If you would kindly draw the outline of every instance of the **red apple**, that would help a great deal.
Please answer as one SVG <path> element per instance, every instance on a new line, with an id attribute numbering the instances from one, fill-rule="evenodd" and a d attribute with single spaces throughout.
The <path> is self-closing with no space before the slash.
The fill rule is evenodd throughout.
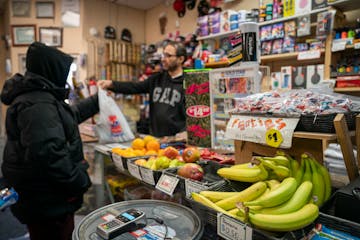
<path id="1" fill-rule="evenodd" d="M 164 156 L 165 156 L 171 159 L 175 159 L 179 154 L 178 150 L 173 147 L 169 146 L 170 147 L 166 147 L 164 150 Z"/>
<path id="2" fill-rule="evenodd" d="M 184 149 L 182 156 L 185 162 L 189 163 L 193 163 L 199 160 L 201 155 L 200 151 L 197 148 L 193 147 L 189 147 Z"/>
<path id="3" fill-rule="evenodd" d="M 180 167 L 177 172 L 178 175 L 183 177 L 185 178 L 189 178 L 194 180 L 201 181 L 203 178 L 204 172 L 201 166 L 195 163 L 186 163 L 186 164 Z"/>

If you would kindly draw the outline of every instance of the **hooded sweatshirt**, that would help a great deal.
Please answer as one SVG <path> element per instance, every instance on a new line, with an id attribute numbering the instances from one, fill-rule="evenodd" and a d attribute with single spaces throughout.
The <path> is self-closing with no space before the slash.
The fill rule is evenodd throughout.
<path id="1" fill-rule="evenodd" d="M 26 65 L 27 71 L 24 76 L 16 74 L 5 82 L 1 95 L 1 101 L 8 106 L 6 117 L 6 127 L 7 139 L 3 156 L 2 173 L 8 185 L 14 187 L 19 194 L 19 201 L 12 206 L 13 214 L 24 224 L 75 212 L 81 206 L 83 194 L 91 184 L 87 171 L 88 165 L 84 159 L 81 140 L 78 128 L 78 124 L 87 119 L 99 111 L 97 96 L 90 97 L 71 107 L 64 102 L 67 92 L 65 86 L 70 66 L 73 61 L 72 57 L 52 47 L 48 47 L 41 43 L 35 42 L 28 49 L 26 57 Z"/>

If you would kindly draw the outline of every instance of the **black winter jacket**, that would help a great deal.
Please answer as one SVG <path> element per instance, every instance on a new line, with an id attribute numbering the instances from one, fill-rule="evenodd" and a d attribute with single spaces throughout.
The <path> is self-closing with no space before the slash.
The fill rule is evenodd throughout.
<path id="1" fill-rule="evenodd" d="M 11 207 L 14 214 L 23 224 L 60 216 L 67 213 L 72 213 L 79 209 L 82 203 L 83 193 L 92 185 L 86 171 L 88 164 L 84 159 L 81 139 L 78 128 L 78 124 L 87 119 L 99 111 L 97 96 L 90 97 L 71 107 L 64 102 L 66 75 L 62 73 L 69 69 L 71 62 L 63 67 L 58 64 L 59 75 L 54 74 L 53 79 L 47 79 L 41 75 L 41 70 L 36 74 L 28 70 L 24 76 L 18 74 L 6 81 L 1 94 L 1 99 L 4 104 L 9 105 L 6 117 L 7 142 L 4 150 L 2 170 L 5 179 L 9 185 L 13 186 L 19 194 L 19 201 Z M 55 59 L 50 55 L 42 52 L 44 60 L 40 60 L 39 65 L 44 61 L 54 62 L 59 61 L 65 62 L 70 60 L 59 54 L 54 54 Z M 31 57 L 32 52 L 30 48 L 27 55 Z M 34 45 L 35 48 L 43 47 Z"/>
<path id="2" fill-rule="evenodd" d="M 176 135 L 175 134 L 185 130 L 186 117 L 185 106 L 185 96 L 183 86 L 184 75 L 174 78 L 173 78 L 166 72 L 162 72 L 153 75 L 141 82 L 121 82 L 113 81 L 113 91 L 119 93 L 130 94 L 149 93 L 150 97 L 150 133 L 155 136 L 159 137 Z"/>

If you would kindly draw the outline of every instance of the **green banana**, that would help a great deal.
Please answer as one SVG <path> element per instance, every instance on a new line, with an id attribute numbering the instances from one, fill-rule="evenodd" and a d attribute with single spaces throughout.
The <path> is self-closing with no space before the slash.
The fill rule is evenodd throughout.
<path id="1" fill-rule="evenodd" d="M 201 191 L 199 193 L 207 198 L 213 202 L 216 202 L 224 199 L 227 198 L 231 197 L 239 193 L 237 192 L 226 192 L 208 191 Z"/>
<path id="2" fill-rule="evenodd" d="M 281 166 L 289 167 L 289 159 L 285 156 L 277 155 L 279 156 L 271 157 L 260 157 L 265 160 L 269 160 L 274 162 L 278 165 L 283 165 Z"/>
<path id="3" fill-rule="evenodd" d="M 256 198 L 262 194 L 264 193 L 267 188 L 267 186 L 265 182 L 260 181 L 258 182 L 253 184 L 249 187 L 233 196 L 228 198 L 226 198 L 215 203 L 218 207 L 220 207 L 225 210 L 229 210 L 235 208 L 237 202 L 241 202 L 250 201 Z"/>
<path id="4" fill-rule="evenodd" d="M 240 169 L 234 168 L 222 168 L 218 169 L 217 174 L 222 177 L 231 180 L 246 182 L 256 182 L 266 180 L 268 176 L 268 172 L 265 169 L 262 164 L 259 163 L 257 164 L 258 168 L 249 169 L 245 169 L 239 168 Z"/>
<path id="5" fill-rule="evenodd" d="M 318 217 L 319 213 L 319 208 L 314 204 L 310 203 L 305 205 L 297 211 L 289 213 L 277 215 L 278 214 L 260 214 L 262 213 L 257 214 L 249 213 L 249 222 L 260 229 L 271 231 L 285 232 L 300 229 L 310 224 Z"/>
<path id="6" fill-rule="evenodd" d="M 296 160 L 292 158 L 290 158 L 290 165 L 292 176 L 295 177 L 296 173 L 300 167 L 299 164 L 300 163 Z"/>
<path id="7" fill-rule="evenodd" d="M 303 177 L 305 168 L 305 166 L 303 162 L 304 161 L 302 161 L 298 169 L 295 173 L 294 179 L 295 178 L 297 182 L 297 186 L 299 186 L 302 182 Z"/>
<path id="8" fill-rule="evenodd" d="M 191 195 L 193 200 L 202 204 L 217 211 L 228 215 L 237 219 L 241 221 L 244 221 L 244 218 L 236 214 L 232 214 L 219 207 L 214 203 L 210 201 L 210 200 L 198 193 L 192 192 Z"/>
<path id="9" fill-rule="evenodd" d="M 318 168 L 318 170 L 321 174 L 323 177 L 325 188 L 324 198 L 324 202 L 328 200 L 330 198 L 332 190 L 332 184 L 330 175 L 326 167 L 321 164 L 315 159 L 313 157 L 309 158 L 315 163 Z"/>
<path id="10" fill-rule="evenodd" d="M 278 206 L 277 206 L 270 208 L 264 208 L 259 211 L 259 213 L 266 214 L 283 214 L 292 212 L 296 211 L 301 208 L 306 204 L 307 204 L 311 196 L 313 185 L 310 181 L 305 181 L 298 187 L 296 191 L 290 199 L 286 202 Z"/>
<path id="11" fill-rule="evenodd" d="M 279 181 L 275 179 L 270 179 L 272 180 L 266 180 L 265 182 L 270 189 L 271 190 L 275 190 L 280 184 L 280 182 Z"/>
<path id="12" fill-rule="evenodd" d="M 302 180 L 302 182 L 307 181 L 312 181 L 312 176 L 311 169 L 308 162 L 308 158 L 305 157 L 304 159 L 302 156 L 302 164 L 304 164 L 304 172 Z"/>
<path id="13" fill-rule="evenodd" d="M 271 207 L 279 205 L 289 200 L 296 190 L 297 188 L 297 184 L 295 179 L 291 177 L 287 178 L 285 178 L 281 183 L 279 187 L 278 187 L 274 190 L 269 192 L 264 198 L 247 202 L 243 202 L 245 206 L 254 206 Z"/>
<path id="14" fill-rule="evenodd" d="M 318 171 L 317 167 L 314 162 L 310 159 L 309 158 L 308 162 L 310 165 L 312 173 L 312 181 L 313 185 L 312 198 L 313 203 L 317 205 L 317 206 L 321 206 L 323 204 L 325 195 L 325 185 L 323 177 L 319 171 Z"/>
<path id="15" fill-rule="evenodd" d="M 290 173 L 289 167 L 288 169 L 287 167 L 280 165 L 276 165 L 275 162 L 268 160 L 262 159 L 264 158 L 258 158 L 262 163 L 264 166 L 272 170 L 280 179 L 285 179 L 283 178 L 289 177 Z"/>

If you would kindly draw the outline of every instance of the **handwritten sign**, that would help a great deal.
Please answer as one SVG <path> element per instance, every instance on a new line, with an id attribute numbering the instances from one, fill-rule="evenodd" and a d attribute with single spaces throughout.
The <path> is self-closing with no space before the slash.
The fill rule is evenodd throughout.
<path id="1" fill-rule="evenodd" d="M 142 167 L 140 167 L 141 176 L 143 181 L 151 185 L 155 185 L 154 174 L 154 172 L 150 169 Z"/>
<path id="2" fill-rule="evenodd" d="M 185 188 L 186 196 L 190 196 L 192 192 L 199 192 L 208 189 L 208 186 L 206 186 L 200 183 L 193 181 L 189 179 L 185 179 Z"/>
<path id="3" fill-rule="evenodd" d="M 218 235 L 228 240 L 251 240 L 252 238 L 252 229 L 245 224 L 229 216 L 222 213 L 218 213 L 217 218 L 217 231 Z"/>
<path id="4" fill-rule="evenodd" d="M 292 143 L 292 139 L 293 133 L 297 125 L 299 118 L 285 118 L 263 117 L 253 116 L 233 115 L 230 119 L 227 125 L 225 136 L 226 138 L 231 139 L 254 142 L 267 145 L 266 136 L 267 131 L 272 129 L 278 131 L 283 139 L 278 147 L 286 148 L 290 148 Z"/>
<path id="5" fill-rule="evenodd" d="M 112 157 L 114 164 L 119 171 L 124 171 L 125 169 L 123 165 L 122 157 L 120 155 L 113 153 L 112 152 Z"/>
<path id="6" fill-rule="evenodd" d="M 162 174 L 158 182 L 155 187 L 156 188 L 165 193 L 169 195 L 172 195 L 179 181 L 179 179 L 175 177 L 170 176 L 166 174 Z"/>
<path id="7" fill-rule="evenodd" d="M 265 137 L 267 145 L 268 145 L 272 147 L 276 147 L 275 148 L 279 147 L 283 140 L 282 135 L 279 130 L 271 129 L 266 132 Z"/>
<path id="8" fill-rule="evenodd" d="M 142 180 L 142 178 L 139 170 L 139 166 L 138 166 L 135 164 L 128 161 L 128 170 L 131 175 L 141 180 Z"/>

